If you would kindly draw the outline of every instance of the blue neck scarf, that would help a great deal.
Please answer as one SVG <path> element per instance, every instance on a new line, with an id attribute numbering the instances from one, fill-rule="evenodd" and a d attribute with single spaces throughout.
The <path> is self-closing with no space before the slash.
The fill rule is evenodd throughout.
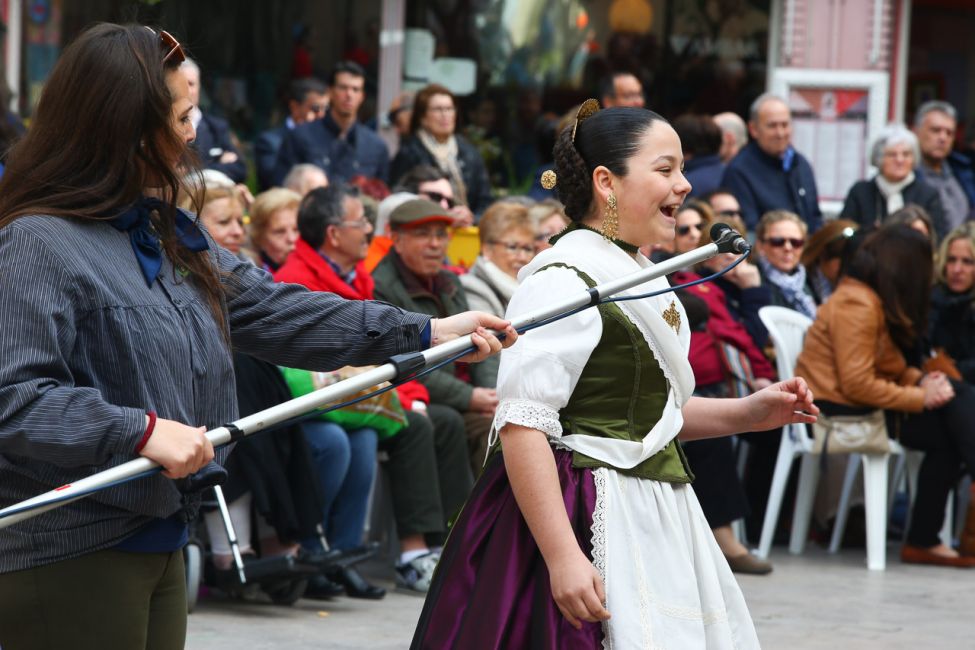
<path id="1" fill-rule="evenodd" d="M 150 288 L 158 275 L 162 265 L 162 249 L 159 238 L 151 228 L 150 215 L 153 210 L 162 211 L 167 205 L 159 199 L 151 197 L 142 197 L 125 212 L 108 221 L 114 228 L 123 232 L 128 232 L 133 250 L 147 284 Z M 186 212 L 177 208 L 176 212 L 175 229 L 178 238 L 190 251 L 200 252 L 209 249 L 206 239 L 201 231 Z"/>

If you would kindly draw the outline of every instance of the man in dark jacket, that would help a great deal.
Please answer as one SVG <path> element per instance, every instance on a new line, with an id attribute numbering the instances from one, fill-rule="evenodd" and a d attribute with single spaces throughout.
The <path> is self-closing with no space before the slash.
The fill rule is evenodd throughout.
<path id="1" fill-rule="evenodd" d="M 300 163 L 310 163 L 321 167 L 332 182 L 344 182 L 359 175 L 388 182 L 389 172 L 389 153 L 385 143 L 376 133 L 358 122 L 358 111 L 364 99 L 365 72 L 357 63 L 340 61 L 333 70 L 329 82 L 329 107 L 324 117 L 296 127 L 284 136 L 273 176 L 276 184 L 280 184 L 293 166 Z"/>
<path id="2" fill-rule="evenodd" d="M 324 116 L 328 105 L 327 86 L 321 81 L 314 78 L 304 78 L 293 81 L 289 88 L 287 102 L 287 116 L 283 124 L 260 134 L 253 143 L 258 180 L 262 191 L 274 186 L 274 174 L 280 147 L 287 133 L 297 126 Z"/>
<path id="3" fill-rule="evenodd" d="M 468 303 L 458 277 L 442 267 L 450 234 L 448 229 L 454 220 L 444 208 L 425 199 L 408 200 L 390 214 L 393 248 L 374 269 L 375 298 L 419 313 L 447 315 L 467 311 Z M 494 361 L 462 367 L 457 364 L 450 364 L 420 379 L 430 393 L 431 405 L 444 405 L 463 415 L 467 431 L 472 467 L 477 474 L 484 462 L 487 436 L 498 401 L 495 389 L 498 364 Z"/>
<path id="4" fill-rule="evenodd" d="M 797 213 L 806 223 L 811 234 L 822 225 L 822 215 L 818 202 L 818 193 L 813 170 L 807 159 L 795 150 L 791 144 L 792 130 L 790 109 L 783 99 L 767 92 L 758 97 L 751 106 L 748 127 L 752 139 L 727 166 L 720 185 L 729 188 L 740 202 L 744 221 L 749 230 L 753 230 L 761 216 L 771 210 L 782 209 Z"/>
<path id="5" fill-rule="evenodd" d="M 952 151 L 957 127 L 957 112 L 951 104 L 941 101 L 930 101 L 920 106 L 915 117 L 915 132 L 918 138 L 921 156 L 916 172 L 918 177 L 938 192 L 945 215 L 945 230 L 949 232 L 966 221 L 975 218 L 975 165 L 968 156 Z"/>
<path id="6" fill-rule="evenodd" d="M 247 172 L 244 160 L 232 140 L 228 122 L 213 115 L 203 113 L 199 108 L 200 84 L 200 69 L 195 62 L 188 58 L 181 64 L 181 70 L 187 79 L 189 90 L 188 98 L 194 104 L 190 117 L 194 125 L 196 136 L 191 145 L 197 152 L 203 167 L 222 172 L 236 183 L 245 182 Z"/>

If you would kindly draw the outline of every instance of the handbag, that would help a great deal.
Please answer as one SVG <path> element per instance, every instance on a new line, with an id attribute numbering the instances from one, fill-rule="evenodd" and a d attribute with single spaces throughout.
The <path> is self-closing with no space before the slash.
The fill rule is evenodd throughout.
<path id="1" fill-rule="evenodd" d="M 729 397 L 746 397 L 755 392 L 754 384 L 755 378 L 751 362 L 746 353 L 730 343 L 717 341 L 721 360 L 724 367 L 726 379 L 729 387 Z"/>
<path id="2" fill-rule="evenodd" d="M 320 414 L 318 418 L 336 423 L 348 430 L 368 427 L 376 430 L 380 440 L 393 436 L 408 425 L 406 414 L 401 404 L 396 390 L 390 390 L 373 397 L 347 406 Z M 375 367 L 345 367 L 333 372 L 320 372 L 280 367 L 281 371 L 293 397 L 298 397 L 362 373 Z M 389 386 L 388 381 L 375 387 L 367 388 L 347 398 L 347 401 L 363 396 L 379 388 Z"/>
<path id="3" fill-rule="evenodd" d="M 820 414 L 817 421 L 813 425 L 813 453 L 822 454 L 847 454 L 851 453 L 882 454 L 890 453 L 890 443 L 887 431 L 885 415 L 882 410 L 875 410 L 863 415 L 849 415 L 827 416 Z"/>

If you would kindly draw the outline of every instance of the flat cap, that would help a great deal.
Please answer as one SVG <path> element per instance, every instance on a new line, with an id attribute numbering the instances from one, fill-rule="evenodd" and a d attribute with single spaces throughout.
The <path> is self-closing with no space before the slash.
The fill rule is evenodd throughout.
<path id="1" fill-rule="evenodd" d="M 417 198 L 403 203 L 394 209 L 389 216 L 389 221 L 392 227 L 409 228 L 428 223 L 438 222 L 451 225 L 454 220 L 447 210 L 440 205 L 427 199 Z"/>

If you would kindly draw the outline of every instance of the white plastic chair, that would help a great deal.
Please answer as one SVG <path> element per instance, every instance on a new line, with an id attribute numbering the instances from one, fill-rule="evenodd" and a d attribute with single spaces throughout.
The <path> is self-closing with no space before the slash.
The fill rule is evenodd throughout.
<path id="1" fill-rule="evenodd" d="M 789 424 L 784 427 L 761 534 L 758 557 L 768 558 L 786 486 L 793 462 L 797 456 L 802 456 L 795 509 L 789 547 L 790 554 L 801 554 L 805 547 L 820 470 L 819 454 L 812 454 L 813 440 L 804 424 Z M 867 563 L 870 570 L 884 570 L 886 562 L 886 545 L 888 462 L 889 454 L 861 454 L 864 470 L 865 506 L 867 521 Z M 813 320 L 793 310 L 770 306 L 760 309 L 759 316 L 768 330 L 776 352 L 777 369 L 780 379 L 793 377 L 796 359 L 801 351 L 805 334 Z M 895 441 L 892 445 L 892 453 L 903 453 Z"/>

